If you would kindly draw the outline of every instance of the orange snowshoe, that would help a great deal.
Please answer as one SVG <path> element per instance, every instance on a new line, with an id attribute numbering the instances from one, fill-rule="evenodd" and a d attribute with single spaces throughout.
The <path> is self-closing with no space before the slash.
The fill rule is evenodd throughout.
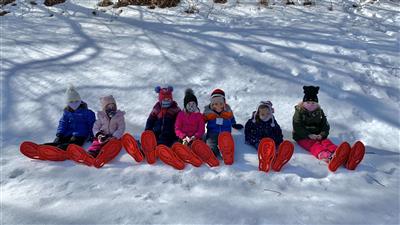
<path id="1" fill-rule="evenodd" d="M 273 139 L 269 138 L 262 138 L 258 146 L 259 169 L 261 171 L 268 172 L 270 169 L 275 156 L 275 143 Z"/>
<path id="2" fill-rule="evenodd" d="M 101 168 L 103 166 L 107 163 L 114 159 L 119 153 L 122 147 L 122 146 L 121 142 L 117 139 L 113 138 L 114 139 L 110 139 L 101 149 L 99 155 L 95 158 L 94 162 L 94 166 L 97 168 Z"/>
<path id="3" fill-rule="evenodd" d="M 38 148 L 39 148 L 39 145 L 33 142 L 28 141 L 24 141 L 26 142 L 21 143 L 20 148 L 20 152 L 24 155 L 32 159 L 45 160 L 40 157 L 40 156 Z"/>
<path id="4" fill-rule="evenodd" d="M 351 148 L 348 142 L 342 142 L 338 147 L 330 160 L 328 165 L 328 169 L 332 172 L 335 172 L 340 166 L 345 164 L 349 157 L 349 156 L 351 149 Z"/>
<path id="5" fill-rule="evenodd" d="M 234 162 L 234 151 L 235 145 L 234 140 L 230 132 L 223 132 L 219 134 L 218 139 L 218 147 L 222 155 L 223 160 L 226 165 L 232 165 Z"/>
<path id="6" fill-rule="evenodd" d="M 273 161 L 272 165 L 272 169 L 277 172 L 279 172 L 284 165 L 290 160 L 293 154 L 294 150 L 294 144 L 289 141 L 285 140 L 279 145 L 279 149 L 274 161 Z"/>
<path id="7" fill-rule="evenodd" d="M 148 130 L 146 131 L 144 131 L 141 136 L 141 143 L 143 151 L 145 155 L 146 159 L 149 164 L 153 164 L 156 162 L 157 158 L 157 154 L 155 148 L 156 150 L 157 145 L 157 141 L 155 136 L 153 132 Z"/>
<path id="8" fill-rule="evenodd" d="M 39 145 L 38 149 L 39 153 L 39 156 L 41 159 L 53 161 L 64 161 L 68 159 L 67 152 L 54 146 L 48 145 Z"/>
<path id="9" fill-rule="evenodd" d="M 185 164 L 184 163 L 171 149 L 164 145 L 160 145 L 156 147 L 157 154 L 161 161 L 162 161 L 166 164 L 171 166 L 178 170 L 182 170 L 185 168 Z"/>
<path id="10" fill-rule="evenodd" d="M 191 146 L 192 149 L 195 154 L 196 155 L 204 162 L 208 164 L 210 167 L 214 167 L 219 166 L 219 161 L 214 154 L 208 145 L 201 140 L 194 140 Z"/>
<path id="11" fill-rule="evenodd" d="M 191 164 L 196 167 L 200 167 L 202 164 L 202 160 L 196 155 L 191 151 L 189 147 L 180 143 L 175 143 L 171 148 L 174 153 L 183 161 Z"/>
<path id="12" fill-rule="evenodd" d="M 73 144 L 69 144 L 67 150 L 67 154 L 68 158 L 78 163 L 84 164 L 88 166 L 93 166 L 94 162 L 94 158 L 89 154 L 85 151 L 85 149 L 80 146 Z"/>
<path id="13" fill-rule="evenodd" d="M 357 141 L 352 147 L 350 152 L 349 157 L 346 164 L 346 168 L 350 170 L 355 170 L 358 165 L 362 160 L 365 154 L 365 147 L 363 143 L 359 141 Z"/>
<path id="14" fill-rule="evenodd" d="M 130 155 L 134 158 L 136 162 L 140 162 L 144 160 L 144 157 L 138 146 L 137 142 L 133 136 L 128 133 L 126 133 L 122 136 L 121 141 L 121 142 L 123 146 L 129 155 Z"/>

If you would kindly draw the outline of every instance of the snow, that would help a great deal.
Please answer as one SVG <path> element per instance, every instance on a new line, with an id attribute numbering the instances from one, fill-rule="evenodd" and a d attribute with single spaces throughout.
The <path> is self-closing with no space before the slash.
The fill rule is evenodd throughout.
<path id="1" fill-rule="evenodd" d="M 285 6 L 277 1 L 271 7 L 259 9 L 255 2 L 233 1 L 221 6 L 204 1 L 199 2 L 200 14 L 184 14 L 185 3 L 173 9 L 149 9 L 145 7 L 131 6 L 122 8 L 122 12 L 112 8 L 92 14 L 97 0 L 79 1 L 74 0 L 48 9 L 40 4 L 33 6 L 24 1 L 17 1 L 19 5 L 3 7 L 11 12 L 1 18 L 1 224 L 143 224 L 147 223 L 176 224 L 399 224 L 400 106 L 399 1 L 383 0 L 357 8 L 351 7 L 352 1 L 335 1 L 332 12 L 327 9 L 331 1 L 320 0 L 313 7 Z M 146 119 L 157 97 L 154 91 L 154 86 L 170 84 L 174 86 L 174 97 L 181 106 L 185 88 L 192 87 L 197 95 L 201 108 L 207 103 L 210 92 L 215 88 L 223 88 L 237 120 L 244 124 L 260 100 L 270 99 L 274 105 L 276 118 L 283 129 L 285 138 L 291 140 L 293 107 L 303 98 L 302 85 L 320 85 L 319 99 L 331 125 L 331 137 L 334 142 L 363 140 L 367 147 L 367 155 L 355 172 L 341 168 L 335 173 L 329 172 L 325 163 L 319 161 L 296 145 L 294 157 L 280 172 L 263 173 L 258 171 L 258 161 L 255 149 L 245 145 L 243 131 L 233 131 L 236 144 L 235 165 L 229 166 L 195 168 L 189 165 L 182 171 L 177 171 L 159 161 L 154 165 L 136 162 L 124 151 L 113 161 L 101 169 L 89 168 L 69 161 L 57 162 L 30 160 L 19 153 L 19 144 L 26 139 L 41 143 L 53 140 L 62 108 L 65 89 L 70 83 L 74 84 L 91 109 L 100 110 L 99 97 L 108 94 L 114 95 L 120 108 L 126 112 L 127 130 L 137 138 L 143 130 Z"/>

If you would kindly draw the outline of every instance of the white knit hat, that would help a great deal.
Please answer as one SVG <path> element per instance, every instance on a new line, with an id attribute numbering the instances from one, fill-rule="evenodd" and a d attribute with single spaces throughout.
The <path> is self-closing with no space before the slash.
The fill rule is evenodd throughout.
<path id="1" fill-rule="evenodd" d="M 75 89 L 73 85 L 70 85 L 66 91 L 66 102 L 68 103 L 70 102 L 81 101 L 81 98 L 79 94 Z"/>

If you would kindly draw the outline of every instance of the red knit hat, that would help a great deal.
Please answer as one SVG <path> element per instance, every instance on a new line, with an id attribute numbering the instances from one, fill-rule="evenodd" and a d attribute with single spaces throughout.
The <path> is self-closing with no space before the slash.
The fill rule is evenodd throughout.
<path id="1" fill-rule="evenodd" d="M 225 92 L 221 89 L 215 89 L 211 94 L 211 98 L 219 97 L 223 97 L 225 100 Z"/>
<path id="2" fill-rule="evenodd" d="M 173 99 L 172 93 L 173 91 L 173 87 L 171 86 L 165 87 L 167 88 L 162 88 L 159 86 L 158 85 L 155 89 L 156 93 L 160 94 L 159 95 L 159 100 L 160 102 L 166 99 L 168 99 L 172 101 Z"/>
<path id="3" fill-rule="evenodd" d="M 225 92 L 223 90 L 219 89 L 215 89 L 211 94 L 211 99 L 210 97 L 211 104 L 215 103 L 216 102 L 220 102 L 225 103 Z"/>

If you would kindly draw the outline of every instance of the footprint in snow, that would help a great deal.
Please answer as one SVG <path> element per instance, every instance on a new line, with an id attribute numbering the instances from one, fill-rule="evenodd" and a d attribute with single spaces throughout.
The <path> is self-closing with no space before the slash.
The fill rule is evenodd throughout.
<path id="1" fill-rule="evenodd" d="M 23 174 L 24 174 L 25 171 L 22 169 L 15 169 L 9 174 L 9 178 L 12 179 L 16 178 Z"/>

